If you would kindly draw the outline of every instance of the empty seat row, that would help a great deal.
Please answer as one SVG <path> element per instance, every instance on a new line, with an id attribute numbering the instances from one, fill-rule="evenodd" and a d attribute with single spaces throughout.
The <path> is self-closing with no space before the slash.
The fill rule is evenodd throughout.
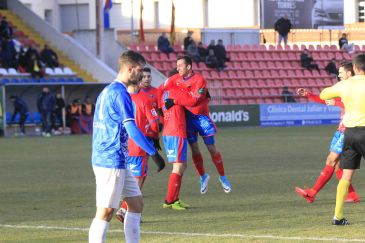
<path id="1" fill-rule="evenodd" d="M 46 69 L 45 67 L 45 73 L 50 76 L 74 76 L 76 75 L 69 67 L 59 68 L 61 67 L 51 68 L 47 67 Z"/>

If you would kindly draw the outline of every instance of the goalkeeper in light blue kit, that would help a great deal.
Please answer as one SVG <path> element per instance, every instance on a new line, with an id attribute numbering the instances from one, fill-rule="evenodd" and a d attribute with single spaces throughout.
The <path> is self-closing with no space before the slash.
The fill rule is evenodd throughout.
<path id="1" fill-rule="evenodd" d="M 131 51 L 127 51 L 120 56 L 119 61 L 119 71 L 116 80 L 104 88 L 97 100 L 94 117 L 93 128 L 92 157 L 92 165 L 96 180 L 96 213 L 89 230 L 89 242 L 96 243 L 105 242 L 107 230 L 114 211 L 119 205 L 121 198 L 127 202 L 128 210 L 125 216 L 124 227 L 124 231 L 126 242 L 130 243 L 139 242 L 140 236 L 140 219 L 143 207 L 143 201 L 141 192 L 137 183 L 130 171 L 126 169 L 126 158 L 128 155 L 127 145 L 129 136 L 140 147 L 149 154 L 157 165 L 159 170 L 163 169 L 165 162 L 136 126 L 134 116 L 131 98 L 127 91 L 127 87 L 132 84 L 136 85 L 141 78 L 143 68 L 145 64 L 145 59 L 138 53 Z"/>

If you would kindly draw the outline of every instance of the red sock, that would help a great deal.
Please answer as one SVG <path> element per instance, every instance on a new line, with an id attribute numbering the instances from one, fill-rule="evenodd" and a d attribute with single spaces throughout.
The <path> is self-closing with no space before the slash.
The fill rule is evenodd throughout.
<path id="1" fill-rule="evenodd" d="M 168 187 L 167 194 L 165 199 L 166 203 L 173 203 L 175 198 L 178 197 L 177 190 L 180 186 L 181 182 L 181 176 L 175 173 L 171 173 L 170 176 L 169 182 L 168 183 Z"/>
<path id="2" fill-rule="evenodd" d="M 199 153 L 200 154 L 196 154 L 192 155 L 193 164 L 194 164 L 196 170 L 199 175 L 200 176 L 204 175 L 205 171 L 204 165 L 203 162 L 203 158 L 201 154 Z"/>
<path id="3" fill-rule="evenodd" d="M 220 152 L 216 153 L 214 156 L 210 156 L 212 157 L 212 160 L 215 165 L 218 172 L 220 176 L 224 176 L 225 175 L 224 170 L 223 162 Z"/>
<path id="4" fill-rule="evenodd" d="M 179 175 L 179 177 L 177 179 L 176 183 L 177 185 L 173 200 L 174 201 L 175 201 L 179 200 L 179 196 L 181 185 L 183 175 Z"/>
<path id="5" fill-rule="evenodd" d="M 336 171 L 336 175 L 339 181 L 342 177 L 343 171 L 344 170 L 340 168 Z M 348 189 L 348 193 L 353 192 L 355 192 L 355 190 L 351 183 Z"/>
<path id="6" fill-rule="evenodd" d="M 314 190 L 318 193 L 323 187 L 329 181 L 332 176 L 334 171 L 334 167 L 327 165 L 326 165 L 319 176 L 316 182 L 312 188 Z"/>

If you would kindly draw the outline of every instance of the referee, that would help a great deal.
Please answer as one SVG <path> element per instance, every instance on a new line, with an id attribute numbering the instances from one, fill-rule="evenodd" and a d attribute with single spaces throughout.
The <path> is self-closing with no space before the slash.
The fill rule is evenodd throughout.
<path id="1" fill-rule="evenodd" d="M 353 58 L 353 67 L 355 74 L 355 76 L 343 81 L 337 83 L 331 87 L 323 89 L 319 97 L 324 100 L 340 97 L 345 107 L 345 114 L 343 120 L 344 125 L 346 126 L 343 151 L 340 166 L 343 170 L 343 174 L 341 179 L 338 184 L 337 191 L 335 213 L 332 223 L 334 225 L 350 225 L 349 221 L 343 216 L 343 210 L 345 198 L 355 170 L 360 168 L 360 163 L 361 157 L 365 157 L 365 54 L 359 54 Z"/>

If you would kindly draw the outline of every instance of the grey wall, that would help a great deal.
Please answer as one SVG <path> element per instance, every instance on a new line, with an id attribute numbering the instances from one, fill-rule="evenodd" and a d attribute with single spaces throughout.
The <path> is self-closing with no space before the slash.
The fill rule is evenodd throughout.
<path id="1" fill-rule="evenodd" d="M 259 45 L 260 43 L 260 30 L 258 29 L 202 29 L 201 32 L 201 38 L 203 43 L 208 45 L 211 39 L 217 41 L 218 39 L 222 39 L 224 44 L 225 45 L 230 44 L 234 45 L 237 44 L 244 45 L 242 44 L 247 44 L 251 45 L 255 44 Z"/>

